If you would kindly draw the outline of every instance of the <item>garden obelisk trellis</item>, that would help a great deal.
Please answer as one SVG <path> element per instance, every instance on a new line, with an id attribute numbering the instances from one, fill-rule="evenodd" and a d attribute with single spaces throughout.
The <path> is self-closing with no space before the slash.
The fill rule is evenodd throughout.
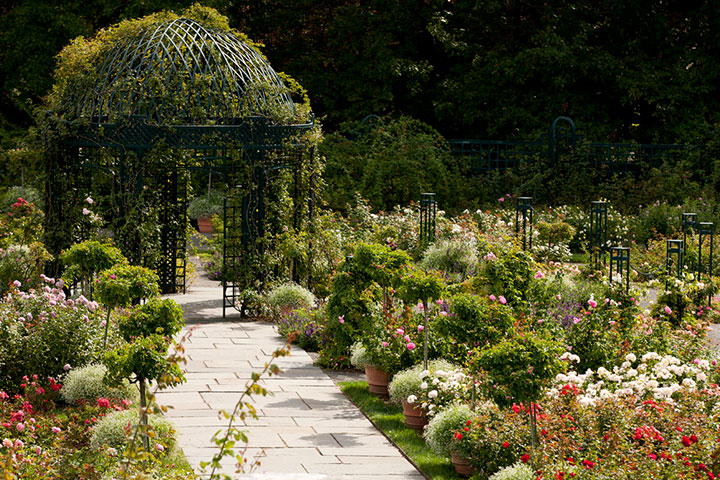
<path id="1" fill-rule="evenodd" d="M 240 287 L 238 270 L 253 264 L 252 257 L 264 248 L 261 241 L 266 231 L 265 198 L 278 171 L 298 167 L 315 153 L 300 136 L 315 126 L 310 113 L 298 121 L 296 107 L 282 81 L 263 56 L 235 32 L 192 19 L 168 14 L 144 18 L 124 36 L 119 34 L 92 60 L 87 79 L 65 88 L 62 100 L 72 106 L 53 113 L 62 132 L 48 142 L 48 245 L 56 254 L 69 243 L 66 224 L 73 222 L 68 213 L 87 192 L 104 184 L 113 220 L 114 237 L 130 260 L 157 269 L 163 292 L 181 291 L 185 288 L 187 172 L 199 169 L 221 174 L 229 186 L 225 219 L 225 305 L 232 305 Z M 293 219 L 311 210 L 313 175 L 309 181 L 295 174 Z"/>

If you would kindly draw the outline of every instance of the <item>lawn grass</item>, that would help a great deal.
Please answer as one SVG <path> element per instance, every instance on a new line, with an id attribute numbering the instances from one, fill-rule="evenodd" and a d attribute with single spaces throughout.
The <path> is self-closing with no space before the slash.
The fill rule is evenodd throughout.
<path id="1" fill-rule="evenodd" d="M 402 407 L 384 401 L 369 391 L 365 381 L 339 382 L 340 388 L 361 411 L 404 452 L 423 473 L 433 480 L 456 480 L 461 478 L 455 471 L 450 460 L 437 455 L 432 452 L 419 434 L 405 425 L 405 418 L 402 412 Z"/>
<path id="2" fill-rule="evenodd" d="M 578 253 L 572 253 L 571 256 L 570 262 L 573 263 L 588 263 L 589 259 L 589 257 L 586 253 L 582 252 Z"/>

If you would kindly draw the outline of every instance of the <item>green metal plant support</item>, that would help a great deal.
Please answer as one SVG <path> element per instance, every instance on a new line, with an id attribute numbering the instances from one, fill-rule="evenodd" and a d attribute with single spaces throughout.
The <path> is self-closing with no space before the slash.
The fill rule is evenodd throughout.
<path id="1" fill-rule="evenodd" d="M 533 225 L 534 224 L 533 217 L 534 210 L 532 197 L 518 197 L 516 205 L 515 231 L 516 235 L 522 237 L 522 246 L 523 250 L 532 249 Z"/>
<path id="2" fill-rule="evenodd" d="M 619 283 L 622 284 L 624 279 L 625 287 L 625 291 L 629 292 L 630 276 L 630 251 L 629 247 L 625 247 L 615 246 L 610 249 L 610 258 L 609 277 L 611 282 L 616 282 L 616 276 L 619 276 Z"/>
<path id="3" fill-rule="evenodd" d="M 437 202 L 435 193 L 422 193 L 420 201 L 420 236 L 419 240 L 422 247 L 423 247 L 435 242 L 436 226 Z"/>
<path id="4" fill-rule="evenodd" d="M 607 202 L 603 201 L 591 201 L 590 221 L 589 244 L 593 265 L 605 264 L 605 257 L 607 250 L 607 223 L 608 213 Z"/>
<path id="5" fill-rule="evenodd" d="M 685 243 L 683 239 L 668 239 L 666 247 L 666 258 L 665 262 L 666 266 L 666 273 L 669 275 L 673 273 L 673 265 L 675 268 L 675 275 L 680 278 L 684 262 L 684 247 Z"/>
<path id="6" fill-rule="evenodd" d="M 705 239 L 709 237 L 709 245 L 708 266 L 707 273 L 710 280 L 713 274 L 713 254 L 714 232 L 714 224 L 711 222 L 699 222 L 697 231 L 698 237 L 698 267 L 697 272 L 699 281 L 703 271 L 703 244 Z"/>

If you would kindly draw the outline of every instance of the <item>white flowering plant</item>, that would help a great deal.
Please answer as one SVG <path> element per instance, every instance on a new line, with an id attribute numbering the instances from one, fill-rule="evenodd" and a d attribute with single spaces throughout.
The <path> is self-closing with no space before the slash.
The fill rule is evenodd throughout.
<path id="1" fill-rule="evenodd" d="M 684 363 L 677 357 L 670 355 L 662 356 L 655 352 L 648 352 L 639 357 L 632 353 L 626 354 L 624 362 L 611 368 L 600 367 L 595 371 L 589 369 L 581 374 L 573 370 L 556 375 L 552 388 L 547 391 L 548 397 L 557 398 L 566 390 L 571 389 L 578 394 L 577 399 L 581 405 L 595 405 L 598 401 L 634 398 L 640 401 L 648 398 L 673 404 L 678 392 L 692 392 L 703 389 L 710 385 L 709 377 L 717 360 L 697 359 L 689 363 Z M 580 358 L 567 352 L 561 358 L 575 364 L 580 363 Z"/>
<path id="2" fill-rule="evenodd" d="M 424 392 L 423 385 L 427 386 L 427 378 L 432 375 L 435 375 L 437 371 L 446 371 L 455 369 L 455 366 L 443 359 L 437 359 L 435 360 L 430 360 L 426 370 L 422 363 L 416 365 L 401 371 L 394 375 L 388 387 L 390 398 L 395 403 L 401 403 L 403 400 L 411 404 L 417 404 L 418 396 L 422 396 Z"/>
<path id="3" fill-rule="evenodd" d="M 463 368 L 453 368 L 445 370 L 440 369 L 421 372 L 423 377 L 416 395 L 410 395 L 407 399 L 408 403 L 418 405 L 425 410 L 430 418 L 450 405 L 455 404 L 466 403 L 471 400 L 474 383 L 474 379 L 466 374 Z"/>

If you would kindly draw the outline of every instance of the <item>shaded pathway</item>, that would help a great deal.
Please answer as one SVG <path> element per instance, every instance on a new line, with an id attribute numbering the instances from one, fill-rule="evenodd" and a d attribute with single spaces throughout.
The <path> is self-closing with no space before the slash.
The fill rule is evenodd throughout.
<path id="1" fill-rule="evenodd" d="M 402 454 L 344 395 L 325 372 L 314 366 L 310 355 L 294 345 L 291 356 L 276 361 L 283 371 L 282 375 L 265 378 L 261 383 L 275 395 L 253 399 L 260 419 L 248 419 L 244 428 L 249 438 L 248 460 L 264 451 L 260 466 L 252 474 L 236 475 L 236 478 L 277 479 L 425 479 Z M 232 411 L 252 372 L 260 372 L 275 350 L 285 344 L 269 323 L 241 322 L 237 314 L 222 322 L 221 288 L 214 282 L 201 277 L 189 290 L 187 295 L 169 295 L 184 308 L 187 327 L 182 332 L 192 329 L 191 336 L 185 345 L 187 383 L 169 391 L 157 393 L 158 404 L 172 406 L 166 414 L 175 424 L 179 434 L 179 442 L 189 462 L 198 473 L 200 461 L 209 461 L 217 450 L 211 441 L 212 434 L 227 425 L 227 420 L 218 416 L 218 410 Z M 224 473 L 233 473 L 234 459 L 228 458 L 224 465 Z"/>

